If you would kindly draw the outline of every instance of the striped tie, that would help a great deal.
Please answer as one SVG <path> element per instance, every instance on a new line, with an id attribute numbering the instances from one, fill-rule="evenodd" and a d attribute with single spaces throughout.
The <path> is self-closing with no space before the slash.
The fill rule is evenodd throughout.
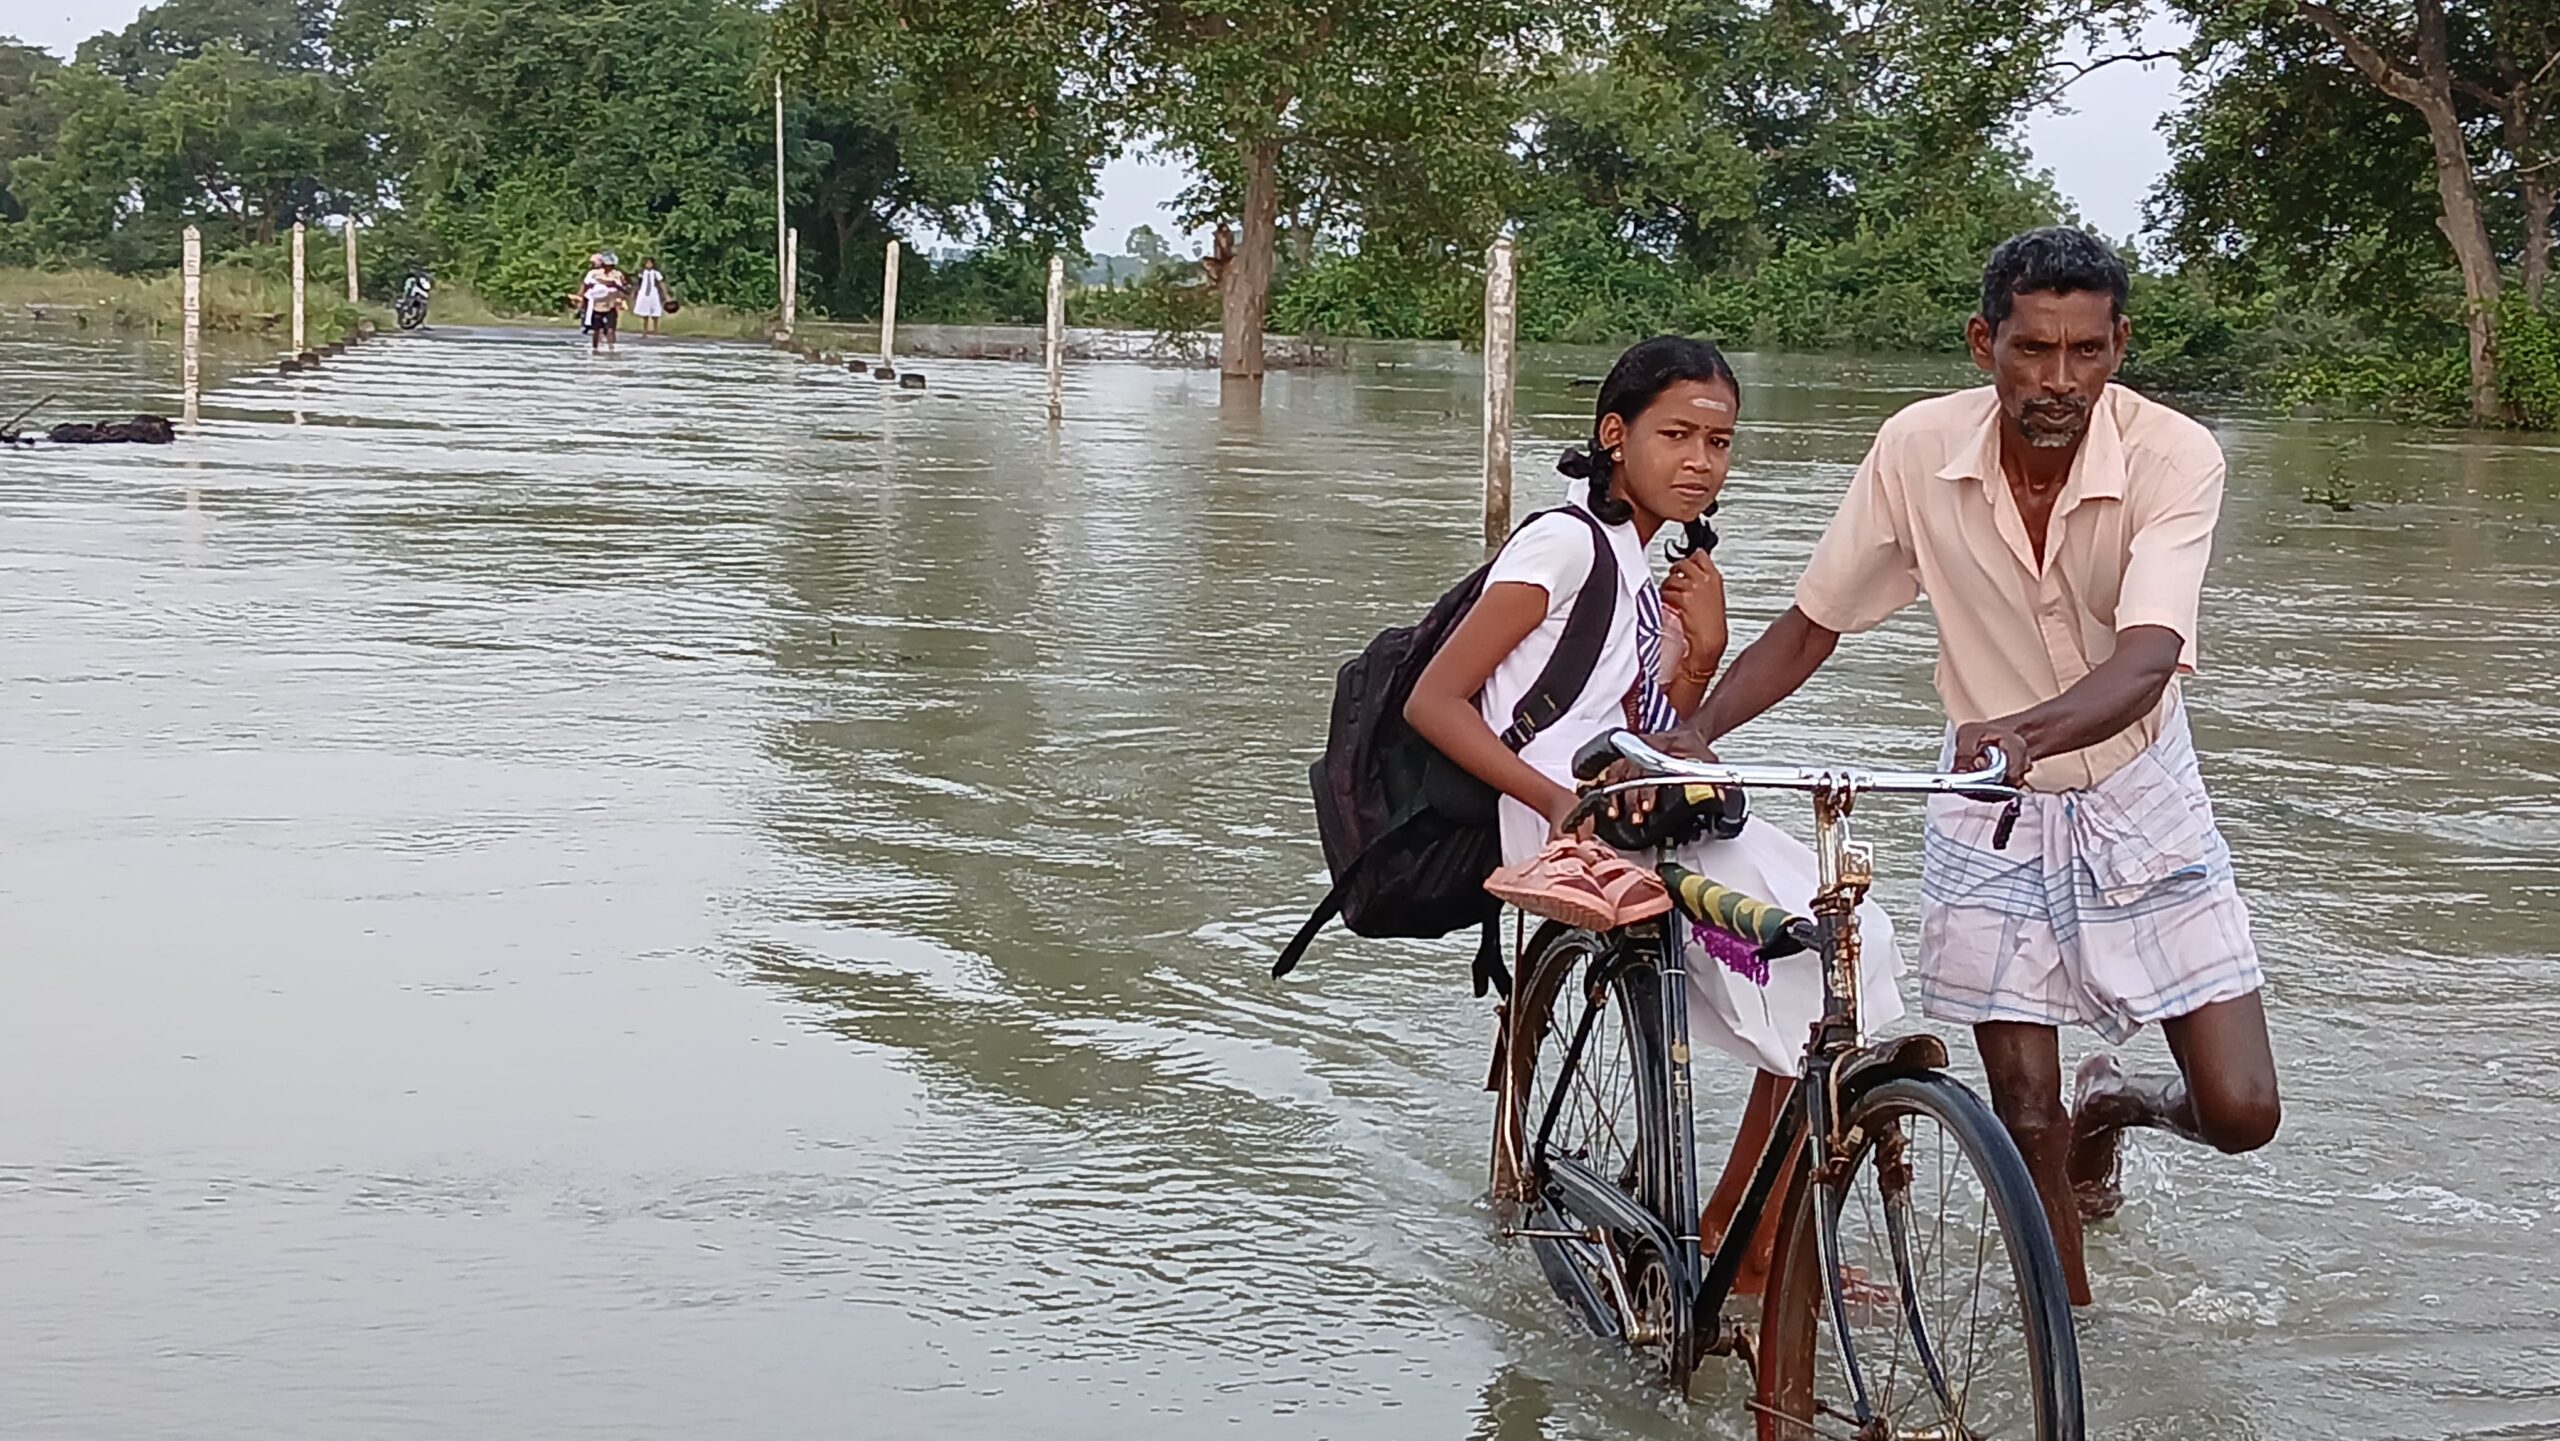
<path id="1" fill-rule="evenodd" d="M 1644 733 L 1661 733 L 1674 729 L 1679 721 L 1661 680 L 1662 667 L 1664 611 L 1658 585 L 1648 576 L 1636 597 L 1637 639 L 1640 673 L 1635 686 L 1626 698 L 1624 709 L 1631 727 Z"/>

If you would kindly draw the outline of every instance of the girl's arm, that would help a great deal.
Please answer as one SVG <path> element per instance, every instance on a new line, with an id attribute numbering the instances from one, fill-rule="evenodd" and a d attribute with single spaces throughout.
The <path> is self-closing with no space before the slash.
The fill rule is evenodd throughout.
<path id="1" fill-rule="evenodd" d="M 1475 699 L 1501 662 L 1544 622 L 1550 604 L 1545 588 L 1517 581 L 1489 585 L 1417 680 L 1402 714 L 1418 734 L 1474 776 L 1546 817 L 1553 825 L 1574 807 L 1576 792 L 1546 777 L 1512 751 L 1482 716 Z"/>
<path id="2" fill-rule="evenodd" d="M 1681 643 L 1677 647 L 1665 646 L 1673 670 L 1663 680 L 1667 698 L 1682 721 L 1689 719 L 1707 695 L 1728 643 L 1725 588 L 1720 572 L 1706 554 L 1689 555 L 1674 566 L 1662 586 L 1663 604 Z"/>

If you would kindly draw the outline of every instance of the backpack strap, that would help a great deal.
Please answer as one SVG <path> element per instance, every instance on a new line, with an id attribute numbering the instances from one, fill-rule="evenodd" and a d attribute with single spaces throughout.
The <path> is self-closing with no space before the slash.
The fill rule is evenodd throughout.
<path id="1" fill-rule="evenodd" d="M 1482 997 L 1490 990 L 1507 999 L 1512 991 L 1512 978 L 1503 960 L 1499 929 L 1500 913 L 1498 909 L 1482 922 L 1479 950 L 1473 966 L 1473 989 L 1476 997 Z"/>
<path id="2" fill-rule="evenodd" d="M 1330 888 L 1317 907 L 1276 959 L 1271 971 L 1274 980 L 1284 978 L 1295 968 L 1323 928 L 1341 913 L 1344 896 L 1344 881 L 1366 861 L 1366 852 L 1346 870 L 1345 876 Z M 1477 994 L 1484 993 L 1480 969 Z"/>
<path id="3" fill-rule="evenodd" d="M 1607 532 L 1596 518 L 1578 507 L 1566 506 L 1553 513 L 1571 514 L 1588 526 L 1593 544 L 1593 565 L 1570 611 L 1555 650 L 1513 712 L 1513 723 L 1500 736 L 1505 745 L 1516 753 L 1561 718 L 1580 697 L 1597 666 L 1613 624 L 1619 588 L 1619 567 Z"/>

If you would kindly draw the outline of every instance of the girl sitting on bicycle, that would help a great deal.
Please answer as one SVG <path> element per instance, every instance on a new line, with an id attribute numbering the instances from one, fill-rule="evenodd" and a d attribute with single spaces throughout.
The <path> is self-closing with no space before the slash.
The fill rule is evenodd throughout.
<path id="1" fill-rule="evenodd" d="M 1723 579 L 1708 555 L 1718 538 L 1707 519 L 1725 485 L 1739 409 L 1739 382 L 1715 346 L 1677 336 L 1635 344 L 1619 358 L 1600 388 L 1591 445 L 1568 453 L 1558 468 L 1573 481 L 1564 502 L 1599 522 L 1617 560 L 1618 604 L 1590 680 L 1557 721 L 1514 752 L 1498 733 L 1557 647 L 1577 596 L 1596 569 L 1591 525 L 1561 509 L 1536 516 L 1512 535 L 1487 572 L 1481 596 L 1418 679 L 1404 713 L 1408 722 L 1447 757 L 1501 792 L 1500 821 L 1506 869 L 1536 860 L 1578 802 L 1570 766 L 1579 748 L 1612 728 L 1669 731 L 1703 700 L 1723 656 L 1728 632 Z M 1760 1069 L 1723 1178 L 1705 1209 L 1701 1232 L 1711 1246 L 1734 1212 L 1824 1005 L 1819 960 L 1811 953 L 1763 962 L 1744 948 L 1708 945 L 1702 933 L 1689 961 L 1692 1035 Z M 1731 839 L 1689 839 L 1676 852 L 1679 864 L 1726 886 L 1805 915 L 1818 884 L 1815 855 L 1792 835 L 1754 817 Z M 1871 1029 L 1900 1017 L 1899 958 L 1889 920 L 1871 903 L 1861 913 L 1864 1024 Z M 1667 578 L 1657 585 L 1645 550 L 1665 526 L 1677 527 Z M 1764 1237 L 1739 1289 L 1756 1290 L 1769 1236 Z"/>

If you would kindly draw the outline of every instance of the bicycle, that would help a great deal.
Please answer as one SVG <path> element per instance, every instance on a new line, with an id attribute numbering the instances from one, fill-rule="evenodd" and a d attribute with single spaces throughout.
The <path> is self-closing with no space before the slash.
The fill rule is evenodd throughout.
<path id="1" fill-rule="evenodd" d="M 1499 1027 L 1490 1088 L 1497 1092 L 1492 1191 L 1504 1234 L 1529 1242 L 1551 1286 L 1594 1331 L 1646 1355 L 1684 1395 L 1706 1356 L 1733 1356 L 1752 1372 L 1751 1412 L 1761 1441 L 1960 1441 L 2009 1436 L 2078 1441 L 2085 1435 L 2076 1338 L 2063 1276 L 2037 1192 L 2011 1137 L 1975 1093 L 1948 1073 L 1944 1042 L 1922 1033 L 1871 1046 L 1859 1031 L 1858 909 L 1873 879 L 1872 854 L 1848 835 L 1857 797 L 1890 792 L 2015 802 L 1998 755 L 1976 773 L 1872 772 L 1675 759 L 1620 731 L 1586 745 L 1574 768 L 1587 783 L 1618 758 L 1634 763 L 1639 779 L 1589 788 L 1575 816 L 1590 816 L 1608 797 L 1667 784 L 1809 791 L 1813 801 L 1820 886 L 1807 919 L 1690 876 L 1678 876 L 1676 908 L 1665 918 L 1597 935 L 1547 923 L 1526 948 Z M 1811 950 L 1824 968 L 1825 1010 L 1735 1216 L 1711 1251 L 1702 1240 L 1691 1088 L 1686 963 L 1720 964 L 1682 936 L 1683 922 L 1719 925 L 1763 946 L 1763 957 Z M 1770 1213 L 1779 1223 L 1758 1327 L 1726 1315 L 1756 1231 Z M 2023 1376 L 1981 1387 L 1980 1360 L 2022 1370 Z M 1950 1204 L 1976 1221 L 1972 1239 L 1949 1235 Z M 1996 1257 L 2009 1273 L 1984 1305 L 1986 1265 Z M 1970 1270 L 1970 1295 L 1951 1295 Z M 1849 1241 L 1869 1246 L 1855 1266 Z"/>

